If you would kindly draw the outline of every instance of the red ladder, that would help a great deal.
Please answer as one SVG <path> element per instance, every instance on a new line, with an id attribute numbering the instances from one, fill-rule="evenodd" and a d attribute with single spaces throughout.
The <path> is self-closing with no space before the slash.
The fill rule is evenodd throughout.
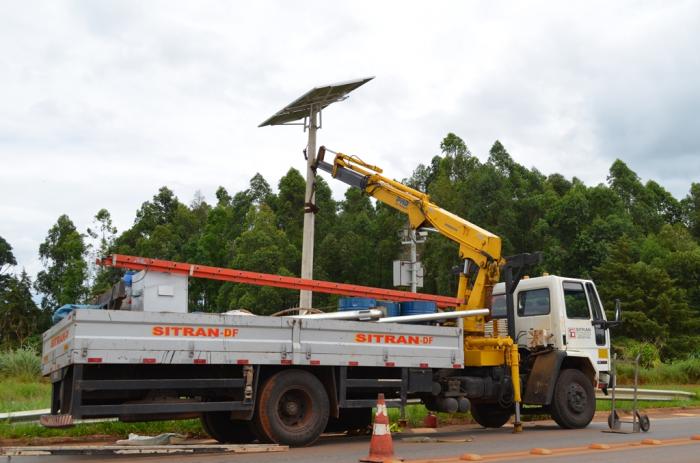
<path id="1" fill-rule="evenodd" d="M 255 272 L 215 267 L 134 256 L 115 254 L 96 260 L 100 265 L 137 270 L 147 270 L 185 275 L 192 277 L 263 286 L 267 286 L 332 294 L 355 297 L 366 297 L 399 302 L 404 301 L 429 301 L 436 302 L 438 307 L 455 307 L 460 304 L 459 299 L 452 297 L 402 291 L 349 284 L 307 279 Z"/>

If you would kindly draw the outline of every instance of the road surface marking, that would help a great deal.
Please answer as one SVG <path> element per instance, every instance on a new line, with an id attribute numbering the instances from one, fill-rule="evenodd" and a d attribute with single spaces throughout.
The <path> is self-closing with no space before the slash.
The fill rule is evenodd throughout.
<path id="1" fill-rule="evenodd" d="M 617 444 L 612 444 L 606 449 L 592 449 L 588 446 L 580 447 L 556 448 L 551 449 L 551 453 L 547 454 L 554 457 L 559 456 L 573 456 L 593 453 L 598 454 L 608 452 L 618 452 L 631 450 L 646 449 L 647 445 L 642 445 L 641 441 L 630 442 Z M 495 461 L 528 460 L 539 460 L 543 454 L 532 454 L 530 450 L 488 454 L 480 454 L 482 461 L 489 462 Z M 696 444 L 700 441 L 693 440 L 686 437 L 683 438 L 660 440 L 656 446 L 661 447 L 681 446 L 683 445 Z M 448 463 L 460 461 L 460 456 L 451 457 L 433 458 L 413 460 L 406 460 L 405 463 L 422 463 L 433 462 Z"/>

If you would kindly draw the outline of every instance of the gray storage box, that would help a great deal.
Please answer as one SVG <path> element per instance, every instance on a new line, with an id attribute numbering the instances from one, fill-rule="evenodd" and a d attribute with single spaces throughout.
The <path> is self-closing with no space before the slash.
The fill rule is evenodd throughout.
<path id="1" fill-rule="evenodd" d="M 132 276 L 132 297 L 131 311 L 158 312 L 163 312 L 188 313 L 188 280 L 187 276 L 168 273 L 156 272 L 151 272 L 144 270 Z"/>

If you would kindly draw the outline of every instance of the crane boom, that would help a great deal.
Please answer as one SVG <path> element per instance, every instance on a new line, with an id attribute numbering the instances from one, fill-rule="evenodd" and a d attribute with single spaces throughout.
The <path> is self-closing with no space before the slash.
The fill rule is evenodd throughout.
<path id="1" fill-rule="evenodd" d="M 457 310 L 466 310 L 487 307 L 493 286 L 499 281 L 499 268 L 504 262 L 501 256 L 501 239 L 492 233 L 438 206 L 430 200 L 429 195 L 382 175 L 382 169 L 366 163 L 354 156 L 334 152 L 322 146 L 318 154 L 316 167 L 329 173 L 335 178 L 361 190 L 387 205 L 407 215 L 411 229 L 431 228 L 455 242 L 459 245 L 459 254 L 464 263 L 460 271 L 457 299 L 461 302 Z M 484 317 L 475 317 L 465 321 L 465 331 L 474 335 L 484 335 Z M 332 164 L 324 161 L 326 151 L 336 154 Z"/>
<path id="2" fill-rule="evenodd" d="M 411 228 L 431 227 L 459 245 L 459 254 L 464 263 L 460 270 L 457 299 L 459 303 L 457 310 L 470 310 L 489 307 L 493 286 L 499 281 L 501 265 L 506 269 L 506 277 L 509 281 L 512 274 L 501 254 L 501 241 L 498 236 L 438 206 L 431 201 L 429 195 L 382 175 L 383 171 L 379 167 L 368 164 L 357 157 L 331 151 L 322 146 L 319 150 L 315 167 L 330 173 L 333 177 L 349 185 L 360 189 L 367 194 L 397 210 L 406 214 Z M 513 388 L 513 401 L 515 405 L 515 431 L 521 431 L 520 412 L 521 393 L 518 345 L 513 336 L 505 337 L 484 337 L 484 316 L 463 318 L 465 337 L 465 365 L 478 367 L 487 366 L 504 366 L 510 369 Z M 509 333 L 514 328 L 512 296 L 508 307 Z M 332 164 L 324 162 L 326 150 L 336 155 Z"/>

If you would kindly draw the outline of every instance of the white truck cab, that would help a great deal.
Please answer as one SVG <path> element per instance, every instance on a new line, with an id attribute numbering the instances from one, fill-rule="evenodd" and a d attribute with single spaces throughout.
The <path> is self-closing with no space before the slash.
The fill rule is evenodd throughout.
<path id="1" fill-rule="evenodd" d="M 589 425 L 595 411 L 595 388 L 606 390 L 610 380 L 610 342 L 609 327 L 619 322 L 620 312 L 616 306 L 616 321 L 608 322 L 594 283 L 589 280 L 547 275 L 541 277 L 520 279 L 513 293 L 514 338 L 519 347 L 524 404 L 529 406 L 523 413 L 548 413 L 563 428 L 580 428 Z M 467 395 L 472 403 L 472 414 L 479 423 L 487 427 L 499 427 L 510 418 L 510 410 L 502 405 L 503 399 L 495 400 L 493 395 L 480 394 L 477 383 L 471 378 L 464 382 L 468 391 Z M 508 336 L 506 292 L 505 283 L 498 283 L 494 288 L 492 295 L 491 319 L 486 326 L 486 336 Z"/>
<path id="2" fill-rule="evenodd" d="M 547 347 L 566 352 L 566 357 L 579 357 L 587 361 L 594 376 L 592 380 L 600 387 L 606 386 L 609 380 L 610 342 L 609 330 L 605 327 L 605 312 L 593 281 L 580 279 L 547 275 L 542 277 L 527 278 L 520 281 L 514 293 L 516 340 L 522 349 L 533 350 Z M 505 329 L 506 305 L 505 286 L 500 282 L 493 290 L 492 318 L 502 320 L 502 325 Z"/>

